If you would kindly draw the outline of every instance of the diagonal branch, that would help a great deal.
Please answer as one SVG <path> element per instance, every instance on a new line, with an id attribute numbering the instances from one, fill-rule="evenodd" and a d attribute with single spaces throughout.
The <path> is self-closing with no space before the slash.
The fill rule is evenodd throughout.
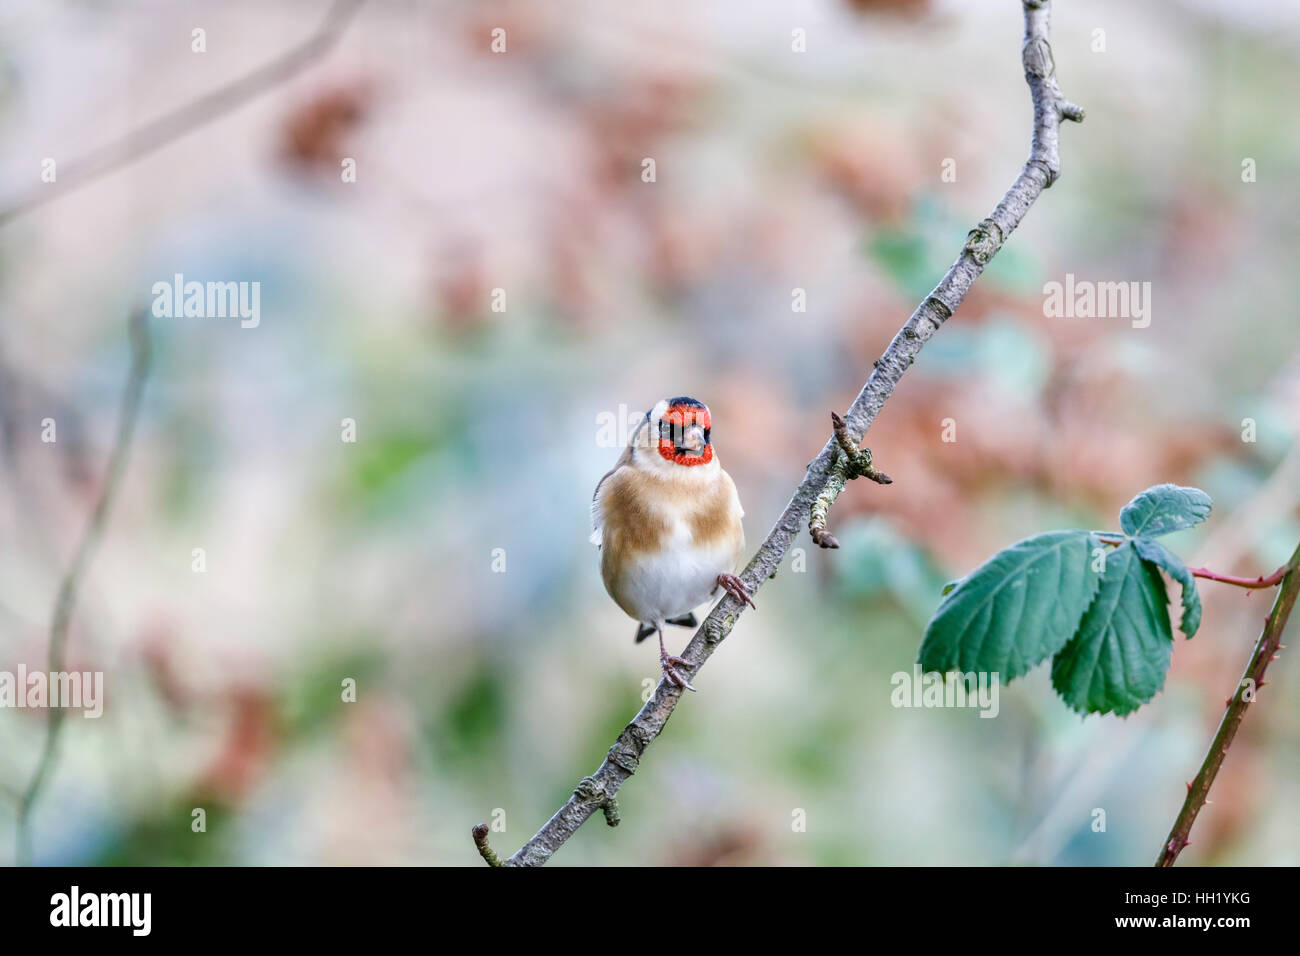
<path id="1" fill-rule="evenodd" d="M 54 183 L 37 185 L 18 198 L 0 205 L 0 227 L 28 212 L 148 155 L 240 106 L 276 85 L 291 78 L 329 51 L 336 43 L 364 0 L 334 0 L 317 30 L 304 42 L 244 76 L 156 119 L 67 165 Z"/>
<path id="2" fill-rule="evenodd" d="M 1188 793 L 1155 865 L 1159 867 L 1172 867 L 1182 850 L 1190 844 L 1189 837 L 1191 829 L 1200 811 L 1207 802 L 1208 793 L 1233 742 L 1249 706 L 1265 683 L 1264 677 L 1269 664 L 1282 649 L 1281 638 L 1300 592 L 1300 547 L 1281 570 L 1281 586 L 1250 658 L 1233 695 L 1229 698 L 1225 712 L 1200 769 L 1193 781 L 1187 785 Z"/>
<path id="3" fill-rule="evenodd" d="M 889 344 L 845 417 L 844 433 L 856 447 L 923 346 L 956 310 L 971 286 L 1041 194 L 1059 174 L 1058 138 L 1061 120 L 1082 121 L 1083 110 L 1063 98 L 1056 80 L 1049 38 L 1050 0 L 1022 0 L 1024 17 L 1023 65 L 1033 104 L 1033 131 L 1029 159 L 990 216 L 972 229 L 958 258 Z M 504 862 L 511 866 L 536 866 L 545 864 L 591 815 L 612 803 L 621 785 L 635 772 L 647 747 L 659 735 L 682 695 L 680 687 L 662 679 L 651 698 L 618 737 L 597 772 L 582 781 L 567 802 L 520 850 Z M 754 591 L 775 573 L 826 484 L 840 441 L 833 436 L 808 466 L 803 479 L 784 511 L 740 577 Z M 681 656 L 689 663 L 689 676 L 695 675 L 729 633 L 744 608 L 733 598 L 725 595 L 699 628 Z"/>
<path id="4" fill-rule="evenodd" d="M 48 669 L 51 674 L 65 671 L 68 629 L 85 572 L 100 542 L 126 468 L 144 386 L 148 374 L 152 353 L 147 307 L 143 307 L 131 316 L 129 327 L 132 352 L 131 364 L 123 394 L 115 438 L 102 487 L 86 529 L 59 586 L 50 631 Z M 20 866 L 30 864 L 32 860 L 31 818 L 36 803 L 53 771 L 66 710 L 51 703 L 43 746 L 31 778 L 21 793 L 16 795 L 17 811 L 17 859 Z"/>

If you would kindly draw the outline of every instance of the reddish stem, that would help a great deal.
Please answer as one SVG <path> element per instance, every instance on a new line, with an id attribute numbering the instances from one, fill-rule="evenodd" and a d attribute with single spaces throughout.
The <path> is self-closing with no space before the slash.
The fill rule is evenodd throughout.
<path id="1" fill-rule="evenodd" d="M 1288 570 L 1287 566 L 1283 566 L 1267 577 L 1245 578 L 1215 573 L 1205 568 L 1189 569 L 1194 576 L 1249 589 L 1260 589 L 1276 586 L 1281 582 Z"/>
<path id="2" fill-rule="evenodd" d="M 1284 565 L 1267 577 L 1244 578 L 1235 576 L 1219 574 L 1203 567 L 1189 570 L 1193 576 L 1248 589 L 1261 589 L 1279 585 L 1289 569 Z M 1096 537 L 1108 546 L 1117 547 L 1127 540 L 1124 536 L 1105 533 L 1094 533 Z"/>

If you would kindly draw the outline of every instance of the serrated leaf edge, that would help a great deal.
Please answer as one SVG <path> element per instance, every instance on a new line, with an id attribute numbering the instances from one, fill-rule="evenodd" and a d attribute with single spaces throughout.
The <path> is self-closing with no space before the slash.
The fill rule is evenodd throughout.
<path id="1" fill-rule="evenodd" d="M 1044 532 L 1021 539 L 993 554 L 969 574 L 955 582 L 950 582 L 954 585 L 936 610 L 929 623 L 922 641 L 922 650 L 929 633 L 929 629 L 949 602 L 955 600 L 960 589 L 986 565 L 995 560 L 1000 555 L 1038 537 L 1054 534 L 1084 535 L 1087 540 L 1089 556 L 1101 543 L 1091 531 L 1080 529 L 1064 529 L 1053 532 Z M 1062 645 L 1062 649 L 1073 637 L 1100 589 L 1100 575 L 1088 569 L 1092 583 L 1092 590 L 1071 636 Z M 1015 572 L 1005 575 L 976 606 L 976 611 L 982 610 L 988 601 L 993 598 L 1009 580 L 1022 572 L 1026 565 L 1021 565 Z M 1061 649 L 1061 647 L 1026 665 L 1025 670 L 1012 674 L 1002 674 L 1003 679 L 1008 683 L 1036 668 L 1046 661 L 1053 658 Z M 977 615 L 973 613 L 954 639 L 954 646 L 960 649 L 964 637 Z M 1061 542 L 1050 550 L 1058 551 L 1075 539 L 1063 537 Z M 1027 560 L 1025 564 L 1036 562 L 1047 555 L 1046 550 Z M 961 667 L 959 662 L 946 667 L 944 673 Z"/>

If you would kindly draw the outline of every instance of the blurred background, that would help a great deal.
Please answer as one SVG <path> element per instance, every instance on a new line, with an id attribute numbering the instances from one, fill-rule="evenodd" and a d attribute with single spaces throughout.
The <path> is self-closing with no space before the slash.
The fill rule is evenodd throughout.
<path id="1" fill-rule="evenodd" d="M 46 864 L 479 864 L 468 829 L 490 821 L 497 852 L 513 853 L 560 805 L 636 712 L 657 656 L 603 591 L 588 534 L 591 490 L 618 455 L 608 424 L 670 395 L 692 394 L 712 406 L 715 445 L 743 498 L 752 552 L 890 339 L 1023 165 L 1031 126 L 1016 0 L 668 0 L 653 4 L 370 0 L 331 47 L 292 79 L 125 168 L 3 224 L 0 243 L 0 670 L 44 668 L 56 590 L 100 489 L 130 357 L 126 315 L 171 278 L 261 283 L 261 320 L 152 318 L 155 355 L 127 474 L 71 623 L 69 667 L 105 672 L 105 716 L 67 719 L 56 769 L 33 815 L 36 860 Z M 1130 496 L 1164 480 L 1204 487 L 1216 506 L 1206 525 L 1165 541 L 1188 560 L 1227 573 L 1271 572 L 1300 540 L 1300 354 L 1293 311 L 1300 175 L 1300 9 L 1212 0 L 1134 2 L 1057 3 L 1052 38 L 1062 88 L 1088 115 L 1062 131 L 1062 173 L 892 396 L 866 441 L 894 485 L 852 484 L 830 515 L 843 549 L 821 553 L 806 537 L 718 652 L 622 794 L 622 826 L 586 825 L 554 864 L 1150 864 L 1156 857 L 1272 599 L 1202 582 L 1206 621 L 1194 641 L 1177 640 L 1166 689 L 1129 719 L 1077 717 L 1052 692 L 1046 666 L 1002 691 L 999 715 L 890 707 L 891 674 L 910 669 L 942 585 L 1021 536 L 1064 527 L 1112 528 Z M 60 167 L 280 55 L 315 32 L 328 6 L 317 0 L 9 0 L 0 15 L 0 208 L 40 188 L 44 158 Z M 1182 858 L 1185 864 L 1300 863 L 1298 664 L 1284 653 L 1234 747 Z M 1044 283 L 1077 279 L 1152 283 L 1152 320 L 1044 317 Z M 0 862 L 14 860 L 13 799 L 35 767 L 46 713 L 0 709 Z"/>

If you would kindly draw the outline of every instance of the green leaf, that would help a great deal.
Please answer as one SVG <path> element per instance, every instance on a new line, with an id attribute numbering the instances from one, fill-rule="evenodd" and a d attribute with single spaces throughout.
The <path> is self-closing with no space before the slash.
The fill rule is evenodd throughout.
<path id="1" fill-rule="evenodd" d="M 1099 586 L 1099 576 L 1089 568 L 1090 554 L 1100 543 L 1087 530 L 1049 532 L 1023 540 L 998 553 L 957 584 L 940 605 L 929 624 L 918 657 L 924 671 L 998 672 L 1004 682 L 1014 679 L 1061 649 L 1069 640 Z"/>
<path id="2" fill-rule="evenodd" d="M 1098 592 L 1079 625 L 1078 632 L 1053 660 L 1052 683 L 1060 695 L 1076 712 L 1127 715 L 1152 698 L 1162 688 L 1170 659 L 1172 640 L 1164 583 L 1155 567 L 1140 559 L 1133 541 L 1127 541 L 1109 555 Z"/>
<path id="3" fill-rule="evenodd" d="M 1201 604 L 1194 577 L 1191 572 L 1179 558 L 1154 539 L 1140 537 L 1132 540 L 1139 556 L 1144 560 L 1161 568 L 1181 585 L 1183 611 L 1180 626 L 1187 639 L 1193 637 L 1199 627 L 1201 619 Z"/>
<path id="4" fill-rule="evenodd" d="M 1122 510 L 1120 516 L 1121 527 L 1127 535 L 1154 537 L 1189 528 L 1205 520 L 1211 509 L 1211 500 L 1207 494 L 1199 489 L 1168 484 L 1161 484 L 1147 489 L 1132 499 Z"/>

